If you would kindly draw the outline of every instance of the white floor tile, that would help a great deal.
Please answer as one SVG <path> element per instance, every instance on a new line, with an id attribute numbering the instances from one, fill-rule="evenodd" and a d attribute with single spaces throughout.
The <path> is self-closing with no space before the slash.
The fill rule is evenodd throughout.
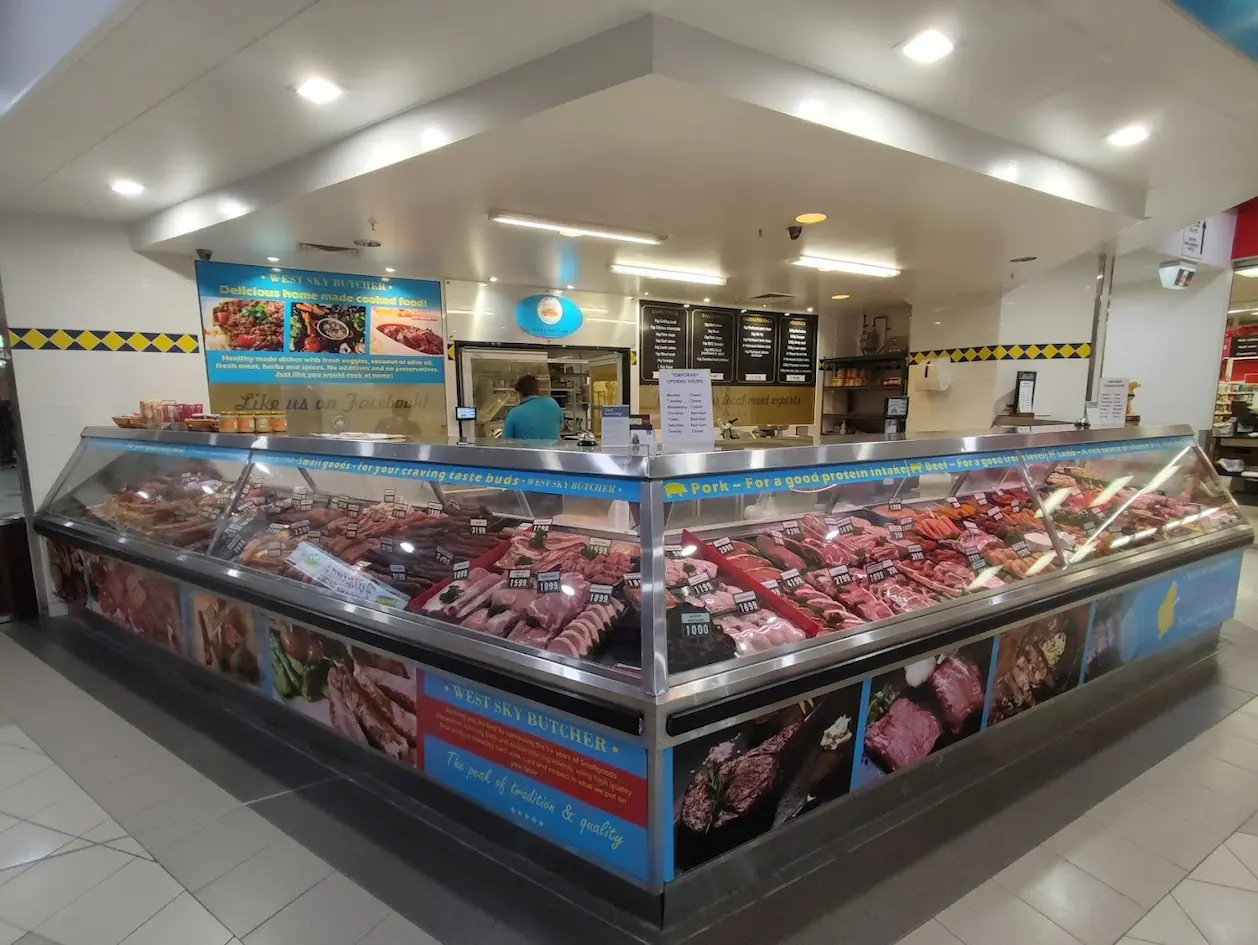
<path id="1" fill-rule="evenodd" d="M 199 892 L 198 897 L 215 916 L 237 936 L 245 936 L 330 874 L 331 867 L 291 839 L 284 838 L 217 879 Z"/>
<path id="2" fill-rule="evenodd" d="M 47 756 L 24 749 L 0 744 L 0 789 L 4 789 L 18 783 L 53 764 Z"/>
<path id="3" fill-rule="evenodd" d="M 1045 847 L 1032 851 L 996 877 L 996 881 L 1071 934 L 1087 945 L 1110 945 L 1144 915 L 1144 908 Z"/>
<path id="4" fill-rule="evenodd" d="M 94 843 L 105 843 L 126 837 L 127 833 L 116 821 L 109 819 L 83 834 L 83 838 Z"/>
<path id="5" fill-rule="evenodd" d="M 1208 945 L 1204 937 L 1174 898 L 1169 895 L 1160 902 L 1139 922 L 1127 933 L 1133 938 L 1156 945 Z"/>
<path id="6" fill-rule="evenodd" d="M 0 727 L 0 744 L 21 748 L 43 754 L 43 750 L 16 725 Z"/>
<path id="7" fill-rule="evenodd" d="M 1243 833 L 1236 833 L 1226 841 L 1225 845 L 1250 872 L 1258 876 L 1258 837 Z"/>
<path id="8" fill-rule="evenodd" d="M 1211 945 L 1258 945 L 1258 893 L 1234 889 L 1186 880 L 1173 893 L 1174 898 Z"/>
<path id="9" fill-rule="evenodd" d="M 1077 945 L 1079 941 L 1033 908 L 995 882 L 988 881 L 938 915 L 937 921 L 967 945 L 1009 945 L 1012 941 L 1022 945 Z"/>
<path id="10" fill-rule="evenodd" d="M 39 772 L 0 791 L 0 812 L 24 819 L 28 818 L 80 791 L 79 786 L 60 768 L 48 762 Z"/>
<path id="11" fill-rule="evenodd" d="M 391 913 L 374 928 L 358 945 L 440 945 L 437 940 L 397 913 Z M 901 941 L 898 945 L 963 945 L 938 922 L 932 920 Z"/>
<path id="12" fill-rule="evenodd" d="M 1188 780 L 1221 794 L 1243 802 L 1251 802 L 1258 794 L 1258 775 L 1198 750 L 1190 754 L 1174 755 L 1159 764 L 1156 768 L 1178 772 Z"/>
<path id="13" fill-rule="evenodd" d="M 42 810 L 28 818 L 32 822 L 76 837 L 81 836 L 109 819 L 108 814 L 85 792 L 77 788 L 74 793 L 65 799 Z"/>
<path id="14" fill-rule="evenodd" d="M 0 832 L 2 832 L 10 827 L 15 825 L 21 821 L 17 818 L 11 817 L 4 814 L 0 814 Z"/>
<path id="15" fill-rule="evenodd" d="M 1145 908 L 1151 908 L 1174 888 L 1186 875 L 1186 870 L 1084 816 L 1048 840 L 1045 845 L 1066 859 Z"/>
<path id="16" fill-rule="evenodd" d="M 75 838 L 34 824 L 20 823 L 0 833 L 0 869 L 23 865 L 45 857 L 69 843 Z"/>
<path id="17" fill-rule="evenodd" d="M 141 857 L 150 860 L 154 859 L 134 838 L 126 837 L 109 842 L 106 846 L 112 849 L 123 852 L 136 857 Z"/>
<path id="18" fill-rule="evenodd" d="M 347 942 L 357 942 L 372 931 L 390 912 L 386 905 L 341 874 L 333 873 L 246 936 L 244 945 L 286 945 L 297 942 L 307 945 L 340 945 Z"/>
<path id="19" fill-rule="evenodd" d="M 241 807 L 160 852 L 158 859 L 167 870 L 189 890 L 196 892 L 230 870 L 244 862 L 284 836 L 280 831 L 251 809 Z"/>
<path id="20" fill-rule="evenodd" d="M 1191 873 L 1189 878 L 1201 882 L 1258 892 L 1258 879 L 1250 871 L 1225 844 L 1212 853 L 1198 868 Z"/>
<path id="21" fill-rule="evenodd" d="M 116 945 L 141 926 L 183 891 L 176 881 L 156 864 L 145 860 L 134 859 L 128 864 L 41 925 L 34 931 L 63 945 Z"/>
<path id="22" fill-rule="evenodd" d="M 202 945 L 226 945 L 232 938 L 231 933 L 223 926 L 190 894 L 186 892 L 175 899 L 123 941 L 122 945 Z"/>
<path id="23" fill-rule="evenodd" d="M 101 847 L 90 846 L 85 849 L 40 861 L 11 881 L 0 886 L 0 919 L 31 931 L 132 861 L 130 857 Z"/>
<path id="24" fill-rule="evenodd" d="M 1110 797 L 1087 812 L 1087 816 L 1100 821 L 1110 829 L 1131 841 L 1146 848 L 1186 870 L 1193 869 L 1232 832 L 1222 828 L 1213 832 L 1177 819 L 1134 794 L 1121 792 Z"/>
<path id="25" fill-rule="evenodd" d="M 1258 773 L 1258 744 L 1236 736 L 1216 726 L 1190 742 L 1182 751 L 1199 747 L 1215 757 L 1254 773 Z"/>
<path id="26" fill-rule="evenodd" d="M 0 922 L 0 945 L 12 945 L 25 935 L 24 931 L 2 922 Z"/>

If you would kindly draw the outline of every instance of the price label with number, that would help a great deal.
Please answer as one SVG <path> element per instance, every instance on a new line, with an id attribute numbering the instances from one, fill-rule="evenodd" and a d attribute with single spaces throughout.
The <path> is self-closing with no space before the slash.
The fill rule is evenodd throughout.
<path id="1" fill-rule="evenodd" d="M 449 550 L 442 546 L 438 545 L 435 549 L 435 556 L 438 562 L 443 565 L 448 566 L 453 563 L 453 554 Z"/>
<path id="2" fill-rule="evenodd" d="M 357 502 L 351 502 L 346 504 L 346 509 L 348 516 L 352 519 L 356 519 L 359 515 L 361 511 L 361 503 Z"/>
<path id="3" fill-rule="evenodd" d="M 438 502 L 429 502 L 424 509 L 431 514 L 437 515 L 444 513 L 444 508 L 442 504 Z"/>
<path id="4" fill-rule="evenodd" d="M 346 537 L 351 538 L 356 538 L 358 533 L 359 523 L 355 522 L 351 522 L 346 525 L 345 532 Z"/>
<path id="5" fill-rule="evenodd" d="M 763 587 L 775 594 L 781 596 L 779 581 L 776 579 L 769 579 L 760 582 Z"/>
<path id="6" fill-rule="evenodd" d="M 893 512 L 898 512 L 902 510 L 903 506 L 902 500 L 898 498 L 894 498 L 888 501 L 888 509 Z"/>
<path id="7" fill-rule="evenodd" d="M 409 507 L 404 503 L 395 503 L 393 506 L 390 514 L 392 518 L 399 519 L 405 518 L 409 512 Z"/>
<path id="8" fill-rule="evenodd" d="M 237 514 L 244 516 L 252 517 L 256 511 L 256 505 L 251 501 L 246 501 L 240 504 L 237 509 Z"/>
<path id="9" fill-rule="evenodd" d="M 999 521 L 1003 520 L 1003 514 L 999 508 L 993 505 L 988 511 L 988 517 L 994 521 Z"/>
<path id="10" fill-rule="evenodd" d="M 833 526 L 838 535 L 842 536 L 851 534 L 854 530 L 854 526 L 851 517 L 845 517 L 837 520 Z"/>
<path id="11" fill-rule="evenodd" d="M 611 544 L 610 539 L 592 537 L 587 540 L 585 549 L 589 558 L 608 554 Z"/>
<path id="12" fill-rule="evenodd" d="M 729 554 L 733 549 L 733 544 L 730 538 L 726 537 L 720 537 L 713 541 L 713 547 L 719 552 L 723 554 Z"/>
<path id="13" fill-rule="evenodd" d="M 199 506 L 199 515 L 204 519 L 211 520 L 216 518 L 219 513 L 219 509 L 212 505 Z"/>
<path id="14" fill-rule="evenodd" d="M 838 586 L 844 586 L 852 583 L 853 578 L 847 566 L 835 566 L 828 571 L 830 575 Z"/>
<path id="15" fill-rule="evenodd" d="M 390 553 L 394 552 L 395 548 L 394 538 L 390 537 L 384 537 L 380 539 L 381 543 L 381 549 L 383 552 Z"/>
<path id="16" fill-rule="evenodd" d="M 592 584 L 589 589 L 588 600 L 589 604 L 606 604 L 611 601 L 613 590 L 612 586 L 604 584 Z"/>
<path id="17" fill-rule="evenodd" d="M 891 540 L 899 540 L 903 538 L 904 531 L 898 524 L 888 525 L 888 532 Z"/>
<path id="18" fill-rule="evenodd" d="M 641 587 L 641 574 L 638 572 L 624 574 L 623 580 L 624 586 L 628 589 L 635 589 Z"/>
<path id="19" fill-rule="evenodd" d="M 920 544 L 913 544 L 908 547 L 908 552 L 909 560 L 914 561 L 920 561 L 924 560 L 924 552 Z"/>
<path id="20" fill-rule="evenodd" d="M 770 536 L 777 545 L 784 545 L 784 536 L 781 531 L 774 529 L 770 529 Z"/>
<path id="21" fill-rule="evenodd" d="M 508 573 L 508 587 L 515 589 L 527 588 L 530 585 L 531 573 L 528 569 L 511 569 Z"/>
<path id="22" fill-rule="evenodd" d="M 672 558 L 679 558 L 683 557 L 682 552 L 682 546 L 678 544 L 665 544 L 664 549 L 665 556 Z"/>
<path id="23" fill-rule="evenodd" d="M 386 489 L 383 494 L 383 502 L 391 504 L 395 502 L 396 498 L 396 489 Z"/>
<path id="24" fill-rule="evenodd" d="M 453 564 L 453 576 L 455 580 L 463 580 L 467 578 L 470 572 L 470 561 L 460 561 Z"/>
<path id="25" fill-rule="evenodd" d="M 867 569 L 867 576 L 871 584 L 880 583 L 888 579 L 896 573 L 894 566 L 887 562 L 882 562 Z"/>
<path id="26" fill-rule="evenodd" d="M 546 534 L 550 530 L 552 523 L 552 519 L 548 518 L 535 519 L 532 524 L 532 530 L 534 534 Z"/>
<path id="27" fill-rule="evenodd" d="M 754 591 L 743 591 L 734 595 L 734 599 L 736 607 L 739 613 L 744 615 L 754 613 L 759 611 L 760 607 L 758 599 Z"/>
<path id="28" fill-rule="evenodd" d="M 1089 521 L 1084 523 L 1083 528 L 1088 535 L 1092 535 L 1096 532 L 1098 527 L 1096 523 L 1091 521 Z"/>
<path id="29" fill-rule="evenodd" d="M 963 523 L 965 528 L 969 531 L 974 532 L 978 532 L 980 530 L 977 524 L 969 520 L 965 520 Z"/>
<path id="30" fill-rule="evenodd" d="M 297 506 L 300 511 L 311 511 L 314 506 L 314 502 L 312 498 L 308 496 L 304 496 L 298 501 Z"/>
<path id="31" fill-rule="evenodd" d="M 688 582 L 689 586 L 697 596 L 702 596 L 711 593 L 714 587 L 712 578 L 703 571 L 691 576 Z"/>
<path id="32" fill-rule="evenodd" d="M 487 519 L 481 518 L 475 518 L 470 520 L 470 526 L 471 534 L 476 535 L 483 535 L 487 534 L 488 523 Z"/>
<path id="33" fill-rule="evenodd" d="M 946 502 L 953 508 L 959 508 L 961 504 L 958 498 L 954 496 L 949 496 Z"/>
<path id="34" fill-rule="evenodd" d="M 1016 501 L 1011 503 L 1010 508 L 1010 513 L 1016 513 L 1020 512 L 1021 508 L 1021 504 Z"/>
<path id="35" fill-rule="evenodd" d="M 1031 552 L 1025 541 L 1018 541 L 1012 544 L 1012 548 L 1017 555 L 1021 558 L 1027 558 L 1031 556 Z"/>
<path id="36" fill-rule="evenodd" d="M 238 555 L 244 548 L 247 542 L 243 537 L 237 536 L 231 540 L 227 546 L 228 553 L 232 556 Z"/>
<path id="37" fill-rule="evenodd" d="M 272 523 L 267 526 L 266 531 L 267 534 L 275 534 L 285 530 L 285 525 L 278 523 Z"/>
<path id="38" fill-rule="evenodd" d="M 561 587 L 561 572 L 557 570 L 552 571 L 542 572 L 537 575 L 538 589 L 541 593 L 555 593 L 560 591 Z"/>
<path id="39" fill-rule="evenodd" d="M 901 518 L 898 523 L 902 529 L 908 529 L 912 527 L 914 523 L 914 518 L 907 516 Z"/>
<path id="40" fill-rule="evenodd" d="M 985 506 L 988 504 L 988 498 L 986 493 L 974 493 L 974 497 L 978 505 Z"/>
<path id="41" fill-rule="evenodd" d="M 681 614 L 682 636 L 689 638 L 709 636 L 712 632 L 711 615 L 706 611 L 701 612 L 690 612 Z"/>
<path id="42" fill-rule="evenodd" d="M 785 521 L 782 528 L 783 534 L 789 537 L 797 537 L 802 535 L 802 529 L 798 521 Z"/>
<path id="43" fill-rule="evenodd" d="M 782 573 L 782 582 L 787 589 L 790 590 L 800 586 L 804 583 L 804 579 L 798 569 L 790 569 Z"/>
<path id="44" fill-rule="evenodd" d="M 979 569 L 985 565 L 985 560 L 981 552 L 973 551 L 967 553 L 967 559 L 971 568 L 974 569 Z"/>
<path id="45" fill-rule="evenodd" d="M 390 573 L 393 579 L 398 580 L 404 579 L 406 576 L 406 569 L 404 565 L 400 564 L 392 564 L 390 567 Z"/>

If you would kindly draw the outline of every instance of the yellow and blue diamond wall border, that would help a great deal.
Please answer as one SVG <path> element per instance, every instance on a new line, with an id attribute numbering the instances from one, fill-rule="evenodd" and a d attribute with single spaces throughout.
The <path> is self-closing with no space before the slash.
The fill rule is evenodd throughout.
<path id="1" fill-rule="evenodd" d="M 200 351 L 199 335 L 173 333 L 118 330 L 98 330 L 59 328 L 9 328 L 8 343 L 12 350 L 44 350 L 165 353 L 176 354 L 194 354 Z"/>
<path id="2" fill-rule="evenodd" d="M 998 345 L 932 350 L 911 352 L 909 356 L 910 363 L 919 364 L 946 356 L 956 363 L 1003 361 L 1029 361 L 1087 359 L 1091 357 L 1091 345 L 1088 341 L 1059 343 Z"/>

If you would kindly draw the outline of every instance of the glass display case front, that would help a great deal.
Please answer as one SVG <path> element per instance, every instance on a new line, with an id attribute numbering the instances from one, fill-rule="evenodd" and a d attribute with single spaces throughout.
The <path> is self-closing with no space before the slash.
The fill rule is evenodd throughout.
<path id="1" fill-rule="evenodd" d="M 599 461 L 548 450 L 540 473 L 520 470 L 539 451 L 498 449 L 489 465 L 475 447 L 442 453 L 462 464 L 348 456 L 272 449 L 240 449 L 90 437 L 45 510 L 49 515 L 207 556 L 262 579 L 311 590 L 307 606 L 318 611 L 320 597 L 383 608 L 395 623 L 446 627 L 476 639 L 634 680 L 655 643 L 650 582 L 644 589 L 642 547 L 664 546 L 660 587 L 668 672 L 675 684 L 770 657 L 1032 582 L 1129 550 L 1215 531 L 1241 521 L 1237 508 L 1188 437 L 1166 437 L 856 463 L 755 469 L 761 450 L 728 464 L 736 473 L 656 478 L 645 461 L 632 475 L 608 456 L 604 475 L 565 473 L 564 468 L 598 469 Z M 660 495 L 650 535 L 639 538 L 640 503 L 653 487 Z"/>

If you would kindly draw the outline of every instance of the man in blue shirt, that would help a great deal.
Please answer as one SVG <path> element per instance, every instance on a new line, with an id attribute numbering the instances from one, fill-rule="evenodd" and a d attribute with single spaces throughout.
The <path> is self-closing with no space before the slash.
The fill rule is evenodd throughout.
<path id="1" fill-rule="evenodd" d="M 523 375 L 513 387 L 521 398 L 521 402 L 509 411 L 503 427 L 503 439 L 551 441 L 559 439 L 563 418 L 562 410 L 553 398 L 540 396 L 538 380 L 533 375 Z"/>

